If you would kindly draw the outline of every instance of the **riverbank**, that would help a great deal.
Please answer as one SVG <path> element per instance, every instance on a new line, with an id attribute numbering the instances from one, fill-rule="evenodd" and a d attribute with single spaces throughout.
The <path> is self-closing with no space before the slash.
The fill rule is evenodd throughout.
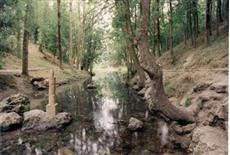
<path id="1" fill-rule="evenodd" d="M 201 44 L 197 48 L 187 47 L 182 44 L 178 46 L 174 49 L 175 55 L 177 60 L 174 65 L 171 64 L 169 52 L 164 54 L 158 61 L 161 65 L 163 69 L 164 88 L 169 99 L 172 104 L 179 108 L 185 109 L 192 113 L 196 120 L 191 124 L 182 124 L 164 117 L 163 117 L 167 124 L 170 132 L 168 139 L 177 147 L 181 149 L 186 150 L 191 154 L 199 154 L 203 155 L 208 154 L 227 154 L 228 150 L 227 149 L 228 139 L 227 141 L 228 121 L 228 36 L 224 35 L 216 39 L 216 40 L 212 45 L 208 46 Z M 138 86 L 138 79 L 136 75 L 129 83 L 139 96 L 141 96 L 147 103 L 151 103 L 151 99 L 148 94 L 151 91 L 150 86 L 150 79 L 146 80 L 144 89 Z M 157 115 L 154 111 L 152 115 Z"/>
<path id="2" fill-rule="evenodd" d="M 88 73 L 89 72 L 81 71 L 77 70 L 71 67 L 70 65 L 66 64 L 63 65 L 63 70 L 59 69 L 58 65 L 55 62 L 51 61 L 44 56 L 38 49 L 38 45 L 37 45 L 30 43 L 29 48 L 29 67 L 28 65 L 29 71 L 29 77 L 25 77 L 20 75 L 21 71 L 21 59 L 20 59 L 13 55 L 7 55 L 3 60 L 3 65 L 1 70 L 0 68 L 0 100 L 14 94 L 21 93 L 26 95 L 33 99 L 43 96 L 41 92 L 36 90 L 31 83 L 31 79 L 41 77 L 45 79 L 49 77 L 50 72 L 51 68 L 55 72 L 56 82 L 58 86 L 67 85 L 74 82 L 78 82 L 81 83 L 85 81 L 91 77 Z M 47 93 L 46 90 L 45 93 Z"/>

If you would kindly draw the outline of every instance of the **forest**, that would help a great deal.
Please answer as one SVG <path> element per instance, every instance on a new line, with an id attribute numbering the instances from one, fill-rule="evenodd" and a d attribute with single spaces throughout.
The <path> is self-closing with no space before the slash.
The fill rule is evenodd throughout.
<path id="1" fill-rule="evenodd" d="M 70 155 L 76 154 L 85 155 L 105 155 L 128 154 L 132 155 L 171 154 L 181 155 L 186 154 L 228 154 L 228 98 L 229 0 L 0 0 L 0 154 L 32 154 L 41 155 L 45 154 Z"/>

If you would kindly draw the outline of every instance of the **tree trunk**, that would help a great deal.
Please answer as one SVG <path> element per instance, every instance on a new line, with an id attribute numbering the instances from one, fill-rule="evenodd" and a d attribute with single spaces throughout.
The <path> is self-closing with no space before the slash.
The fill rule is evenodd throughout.
<path id="1" fill-rule="evenodd" d="M 58 46 L 59 60 L 59 65 L 60 69 L 64 69 L 62 67 L 62 54 L 61 39 L 61 17 L 60 6 L 61 0 L 57 0 L 57 18 L 58 26 L 57 24 L 58 38 Z"/>
<path id="2" fill-rule="evenodd" d="M 145 77 L 144 72 L 140 66 L 138 60 L 137 55 L 135 51 L 134 36 L 134 35 L 131 23 L 130 10 L 129 1 L 125 0 L 115 0 L 115 5 L 117 10 L 122 12 L 123 13 L 126 20 L 125 19 L 125 24 L 122 28 L 122 30 L 125 35 L 126 47 L 127 55 L 129 56 L 130 60 L 129 64 L 131 65 L 129 66 L 134 66 L 131 68 L 129 69 L 132 73 L 133 71 L 133 67 L 135 68 L 135 72 L 136 70 L 140 80 L 139 86 L 142 87 L 144 86 Z"/>
<path id="3" fill-rule="evenodd" d="M 69 13 L 69 62 L 71 66 L 72 68 L 73 66 L 73 59 L 74 55 L 73 50 L 73 42 L 72 27 L 72 6 L 73 0 L 69 0 L 69 10 L 70 8 Z"/>
<path id="4" fill-rule="evenodd" d="M 172 20 L 173 16 L 172 4 L 171 0 L 169 0 L 169 6 L 170 10 L 169 21 L 170 25 L 169 26 L 170 31 L 169 42 L 169 47 L 171 56 L 172 64 L 176 63 L 175 62 L 175 58 L 173 50 L 173 18 Z M 167 47 L 167 44 L 166 45 Z"/>
<path id="5" fill-rule="evenodd" d="M 207 0 L 206 3 L 206 44 L 209 45 L 210 43 L 211 28 L 211 8 L 212 0 Z"/>
<path id="6" fill-rule="evenodd" d="M 197 39 L 199 31 L 198 15 L 198 8 L 197 4 L 198 6 L 198 1 L 197 0 L 193 0 L 192 2 L 193 6 L 193 25 L 194 33 L 193 31 L 194 39 L 194 45 L 195 49 L 197 45 Z"/>
<path id="7" fill-rule="evenodd" d="M 21 48 L 22 48 L 21 44 L 22 46 L 22 40 L 21 33 L 21 29 L 18 29 L 17 36 L 17 57 L 20 58 L 21 58 L 21 54 L 22 50 Z"/>
<path id="8" fill-rule="evenodd" d="M 140 57 L 139 55 L 140 64 L 141 66 L 148 75 L 151 80 L 151 90 L 149 96 L 150 94 L 151 102 L 149 99 L 149 107 L 151 111 L 158 111 L 162 113 L 169 118 L 173 120 L 189 122 L 193 122 L 194 120 L 193 114 L 189 112 L 178 108 L 169 102 L 167 95 L 165 93 L 163 86 L 163 82 L 162 78 L 163 74 L 159 64 L 156 63 L 156 60 L 154 56 L 149 52 L 148 35 L 148 24 L 149 10 L 148 12 L 149 4 L 149 0 L 141 0 L 142 13 L 141 16 L 141 23 L 139 41 L 138 46 Z"/>
<path id="9" fill-rule="evenodd" d="M 160 4 L 159 0 L 157 0 L 157 17 L 156 21 L 157 31 L 157 44 L 156 57 L 160 57 L 160 53 L 161 53 L 160 49 L 161 45 L 160 46 L 161 42 L 160 39 L 161 41 L 160 32 L 160 6 L 159 2 Z"/>
<path id="10" fill-rule="evenodd" d="M 28 53 L 29 37 L 29 18 L 31 7 L 31 0 L 27 0 L 26 7 L 25 17 L 24 24 L 24 29 L 23 44 L 23 48 L 22 63 L 22 75 L 28 76 L 29 75 L 28 70 Z"/>
<path id="11" fill-rule="evenodd" d="M 221 4 L 221 0 L 217 0 L 216 16 L 216 22 L 217 28 L 216 33 L 217 31 L 217 37 L 220 35 L 219 28 L 221 22 L 223 22 L 222 13 L 221 8 L 222 8 Z"/>

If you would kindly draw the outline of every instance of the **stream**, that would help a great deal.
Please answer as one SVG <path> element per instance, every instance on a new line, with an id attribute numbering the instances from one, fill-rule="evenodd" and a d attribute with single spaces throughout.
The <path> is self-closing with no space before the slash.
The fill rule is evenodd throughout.
<path id="1" fill-rule="evenodd" d="M 52 130 L 34 133 L 25 133 L 19 130 L 2 134 L 0 140 L 1 155 L 9 154 L 16 155 L 40 155 L 57 154 L 58 150 L 68 149 L 78 155 L 117 155 L 123 154 L 138 155 L 163 154 L 169 150 L 161 147 L 167 143 L 167 124 L 156 119 L 152 119 L 148 118 L 149 121 L 146 121 L 143 130 L 138 132 L 132 132 L 127 129 L 129 117 L 135 117 L 144 121 L 146 118 L 146 106 L 143 100 L 125 86 L 122 74 L 118 72 L 110 72 L 102 77 L 94 77 L 93 80 L 96 86 L 96 89 L 87 89 L 86 84 L 80 85 L 77 83 L 72 84 L 58 92 L 56 96 L 58 107 L 58 112 L 69 112 L 73 117 L 72 123 L 64 129 L 59 131 L 52 131 Z M 42 109 L 45 110 L 45 106 L 47 103 L 47 98 L 41 102 Z"/>

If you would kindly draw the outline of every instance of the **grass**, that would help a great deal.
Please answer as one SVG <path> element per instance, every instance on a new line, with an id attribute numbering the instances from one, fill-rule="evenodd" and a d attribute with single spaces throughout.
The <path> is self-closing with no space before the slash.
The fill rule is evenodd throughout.
<path id="1" fill-rule="evenodd" d="M 50 70 L 53 69 L 55 73 L 55 76 L 58 82 L 69 80 L 82 80 L 88 78 L 88 74 L 84 71 L 80 71 L 75 69 L 73 71 L 71 68 L 68 64 L 63 64 L 63 70 L 59 69 L 58 65 L 45 59 L 43 54 L 38 51 L 38 46 L 34 44 L 30 44 L 29 47 L 29 64 L 28 62 L 29 68 L 29 75 L 33 77 L 43 77 L 48 78 L 49 76 Z M 21 59 L 19 59 L 15 56 L 11 55 L 7 55 L 6 58 L 3 59 L 3 69 L 17 70 L 21 70 Z"/>
<path id="2" fill-rule="evenodd" d="M 193 48 L 190 46 L 185 46 L 183 42 L 174 48 L 174 53 L 177 59 L 175 65 L 171 65 L 170 53 L 166 52 L 158 61 L 165 70 L 164 75 L 165 90 L 169 97 L 176 97 L 180 99 L 193 87 L 201 82 L 211 81 L 213 79 L 218 75 L 210 69 L 228 68 L 228 36 L 223 35 L 215 39 L 210 46 L 205 45 L 201 40 L 197 48 Z M 168 69 L 174 72 L 167 72 Z"/>

